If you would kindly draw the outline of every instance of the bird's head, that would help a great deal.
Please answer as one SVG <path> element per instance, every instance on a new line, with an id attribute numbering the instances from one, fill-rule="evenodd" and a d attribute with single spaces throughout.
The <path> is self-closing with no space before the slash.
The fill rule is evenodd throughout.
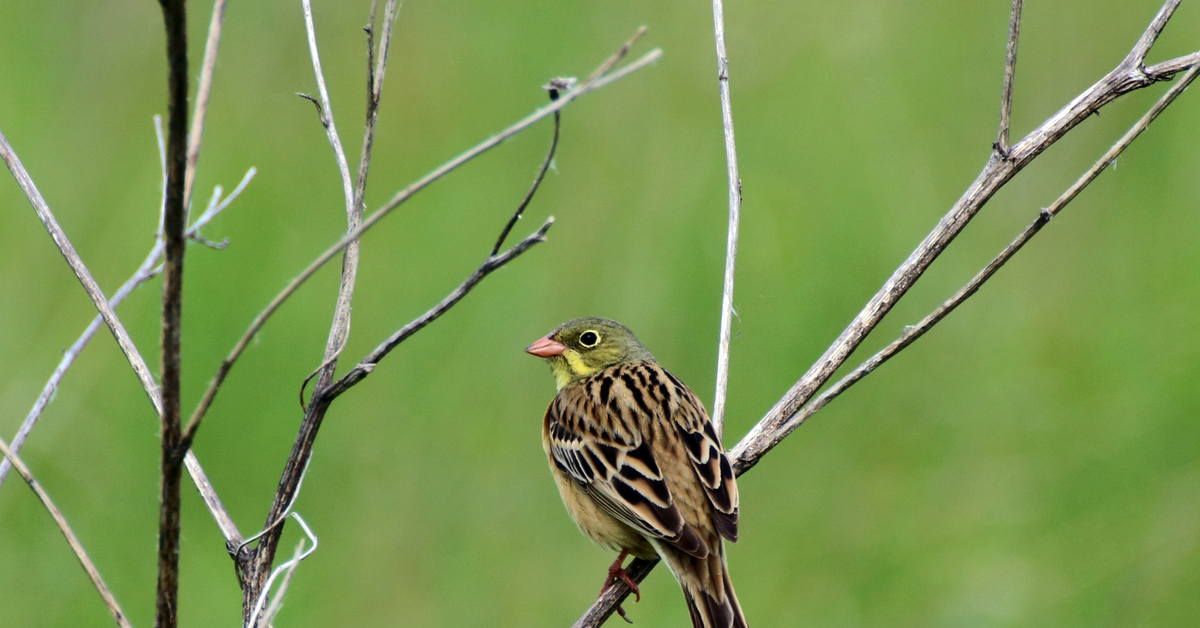
<path id="1" fill-rule="evenodd" d="M 528 347 L 525 352 L 547 359 L 559 390 L 571 383 L 614 365 L 637 361 L 654 361 L 654 357 L 638 340 L 631 330 L 613 320 L 591 317 L 570 320 Z"/>

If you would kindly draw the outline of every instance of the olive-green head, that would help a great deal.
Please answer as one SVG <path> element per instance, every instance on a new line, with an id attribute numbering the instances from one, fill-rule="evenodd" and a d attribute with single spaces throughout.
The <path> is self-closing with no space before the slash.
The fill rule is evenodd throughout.
<path id="1" fill-rule="evenodd" d="M 585 317 L 568 321 L 528 347 L 525 352 L 547 359 L 559 389 L 573 382 L 614 365 L 637 361 L 654 361 L 654 357 L 638 340 L 631 330 L 612 320 L 593 317 Z"/>

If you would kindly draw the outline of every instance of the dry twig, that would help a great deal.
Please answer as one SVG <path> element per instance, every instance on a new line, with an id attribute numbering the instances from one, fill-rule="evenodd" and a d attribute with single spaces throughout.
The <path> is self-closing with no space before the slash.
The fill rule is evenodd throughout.
<path id="1" fill-rule="evenodd" d="M 9 447 L 4 441 L 0 438 L 0 453 L 16 468 L 18 473 L 28 484 L 51 515 L 109 610 L 118 625 L 124 628 L 130 628 L 130 623 L 80 542 L 63 515 L 20 458 Z"/>
<path id="2" fill-rule="evenodd" d="M 1005 64 L 998 137 L 995 148 L 1003 157 L 1007 158 L 1009 154 L 1009 137 L 1011 117 L 1013 83 L 1014 79 L 1023 0 L 1013 0 L 1010 18 L 1010 25 Z"/>
<path id="3" fill-rule="evenodd" d="M 737 249 L 740 209 L 742 198 L 741 182 L 738 172 L 737 156 L 731 105 L 722 0 L 713 0 L 714 28 L 718 68 L 718 77 L 727 162 L 729 208 L 726 257 L 723 283 L 716 384 L 713 407 L 712 420 L 718 436 L 723 432 L 729 372 L 729 354 L 733 308 L 733 296 Z"/>
<path id="4" fill-rule="evenodd" d="M 216 0 L 213 7 L 198 84 L 196 99 L 188 142 L 187 160 L 184 190 L 184 207 L 190 211 L 198 160 L 201 147 L 209 99 L 210 99 L 218 50 L 223 29 L 223 21 L 227 0 Z"/>

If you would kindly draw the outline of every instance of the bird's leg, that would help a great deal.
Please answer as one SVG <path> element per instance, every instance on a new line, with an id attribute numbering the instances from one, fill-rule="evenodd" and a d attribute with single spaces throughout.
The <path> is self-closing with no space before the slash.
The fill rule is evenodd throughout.
<path id="1" fill-rule="evenodd" d="M 619 579 L 627 585 L 635 596 L 635 602 L 640 602 L 640 593 L 638 585 L 628 574 L 623 568 L 622 564 L 625 558 L 628 554 L 628 550 L 622 550 L 617 558 L 610 566 L 608 570 L 608 575 L 600 593 L 602 596 Z M 622 618 L 628 623 L 633 623 L 627 616 L 622 606 L 618 604 L 617 611 Z"/>

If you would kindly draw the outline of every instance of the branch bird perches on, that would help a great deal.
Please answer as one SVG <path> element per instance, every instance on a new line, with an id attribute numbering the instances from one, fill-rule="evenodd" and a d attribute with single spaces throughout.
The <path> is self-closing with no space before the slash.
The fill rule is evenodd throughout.
<path id="1" fill-rule="evenodd" d="M 1200 62 L 1200 51 L 1146 67 L 1144 59 L 1182 0 L 1168 0 L 1120 64 L 1021 140 L 1005 150 L 1011 99 L 1011 76 L 1014 70 L 1022 2 L 1013 0 L 999 138 L 986 165 L 969 188 L 810 369 L 728 453 L 736 475 L 742 475 L 816 411 L 891 356 L 908 345 L 976 291 L 993 273 L 1088 183 L 1195 78 L 1195 69 Z M 863 364 L 820 397 L 813 398 L 864 339 L 987 202 L 1001 188 L 1021 170 L 1082 121 L 1122 95 L 1170 79 L 1187 70 L 1189 74 L 1163 96 L 1148 114 L 1051 208 L 1038 212 L 1038 218 L 1015 243 L 950 300 L 893 344 Z M 624 582 L 618 581 L 584 612 L 572 628 L 589 628 L 601 625 L 631 592 Z M 626 570 L 635 582 L 641 582 L 658 562 L 637 559 Z"/>

